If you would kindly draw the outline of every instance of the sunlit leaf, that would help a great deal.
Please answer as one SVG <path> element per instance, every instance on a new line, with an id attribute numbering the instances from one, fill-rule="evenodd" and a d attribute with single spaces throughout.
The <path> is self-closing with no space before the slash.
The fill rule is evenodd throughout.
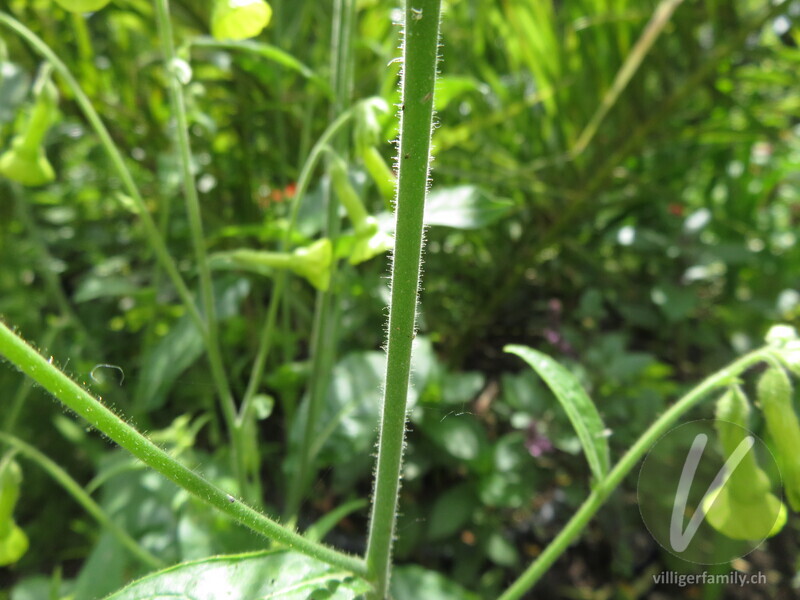
<path id="1" fill-rule="evenodd" d="M 284 600 L 307 600 L 311 599 L 342 600 L 353 600 L 369 590 L 369 586 L 363 581 L 318 561 L 296 553 L 284 551 L 271 551 L 251 554 L 223 556 L 182 564 L 145 577 L 109 596 L 105 600 L 161 600 L 165 598 L 190 598 L 194 600 L 218 600 L 225 597 L 240 600 L 263 600 L 267 598 L 280 598 Z"/>
<path id="2" fill-rule="evenodd" d="M 514 207 L 513 202 L 489 196 L 478 188 L 470 185 L 464 185 L 448 188 L 438 188 L 431 191 L 426 202 L 424 219 L 427 226 L 443 226 L 461 229 L 478 229 L 490 224 L 508 215 Z"/>
<path id="3" fill-rule="evenodd" d="M 212 35 L 216 38 L 222 40 L 243 40 L 257 36 L 270 22 L 272 15 L 271 6 L 262 0 L 217 0 L 214 5 L 211 24 Z"/>

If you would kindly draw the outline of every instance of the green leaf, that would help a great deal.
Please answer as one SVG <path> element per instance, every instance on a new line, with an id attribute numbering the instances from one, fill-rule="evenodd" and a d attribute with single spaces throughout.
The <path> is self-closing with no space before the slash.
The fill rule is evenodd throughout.
<path id="1" fill-rule="evenodd" d="M 436 86 L 436 91 L 434 101 L 436 111 L 442 111 L 452 102 L 463 95 L 469 92 L 480 90 L 482 84 L 472 77 L 464 76 L 441 76 L 437 79 Z"/>
<path id="2" fill-rule="evenodd" d="M 286 551 L 270 551 L 250 554 L 222 556 L 179 565 L 142 578 L 107 598 L 107 600 L 162 600 L 166 598 L 190 598 L 194 600 L 217 600 L 223 597 L 234 598 L 238 600 L 263 600 L 267 598 L 279 598 L 283 600 L 307 600 L 311 599 L 342 600 L 353 600 L 371 589 L 364 581 L 303 555 Z"/>
<path id="3" fill-rule="evenodd" d="M 200 37 L 192 40 L 192 46 L 199 47 L 227 49 L 254 54 L 262 58 L 276 63 L 305 77 L 324 91 L 327 95 L 331 94 L 329 86 L 326 80 L 315 73 L 291 54 L 273 45 L 249 40 L 242 41 L 224 40 L 216 40 L 210 37 Z"/>
<path id="4" fill-rule="evenodd" d="M 458 532 L 464 525 L 470 521 L 474 510 L 478 503 L 471 486 L 467 483 L 463 483 L 451 488 L 438 496 L 432 507 L 428 521 L 427 536 L 428 541 L 437 541 L 445 539 Z"/>
<path id="5" fill-rule="evenodd" d="M 74 302 L 79 303 L 86 302 L 100 298 L 117 297 L 136 294 L 140 289 L 131 279 L 119 276 L 103 277 L 96 275 L 91 275 L 81 282 L 73 297 Z"/>
<path id="6" fill-rule="evenodd" d="M 424 220 L 425 224 L 431 226 L 444 226 L 459 229 L 478 229 L 486 226 L 508 215 L 514 206 L 513 201 L 491 197 L 477 187 L 468 185 L 454 187 L 433 189 L 426 202 Z"/>
<path id="7" fill-rule="evenodd" d="M 66 10 L 72 12 L 81 13 L 97 11 L 106 6 L 111 0 L 57 0 L 55 1 Z"/>
<path id="8" fill-rule="evenodd" d="M 352 466 L 352 462 L 360 455 L 368 454 L 373 446 L 376 434 L 375 425 L 379 417 L 381 401 L 381 392 L 380 387 L 385 367 L 385 355 L 381 352 L 356 352 L 347 355 L 335 366 L 332 372 L 321 419 L 323 426 L 317 441 L 325 463 Z"/>
<path id="9" fill-rule="evenodd" d="M 484 427 L 480 423 L 472 414 L 451 414 L 447 413 L 443 418 L 436 415 L 431 421 L 420 425 L 424 432 L 438 445 L 454 458 L 460 460 L 472 463 L 478 463 L 489 454 L 489 444 Z"/>
<path id="10" fill-rule="evenodd" d="M 566 412 L 579 438 L 593 474 L 598 481 L 602 481 L 608 473 L 610 461 L 608 444 L 605 432 L 605 427 L 596 407 L 573 375 L 553 359 L 528 347 L 516 345 L 507 345 L 504 351 L 517 355 L 528 363 L 548 385 Z"/>
<path id="11" fill-rule="evenodd" d="M 19 498 L 22 479 L 22 472 L 17 462 L 8 455 L 0 462 L 0 566 L 5 566 L 15 563 L 26 553 L 29 544 L 27 536 L 16 524 L 13 520 L 13 512 Z"/>
<path id="12" fill-rule="evenodd" d="M 397 567 L 393 571 L 390 588 L 392 600 L 418 600 L 422 599 L 449 600 L 478 600 L 478 596 L 469 592 L 437 572 L 428 570 L 416 565 Z"/>
<path id="13" fill-rule="evenodd" d="M 27 552 L 29 545 L 28 539 L 26 535 L 17 525 L 12 522 L 9 527 L 6 535 L 0 538 L 0 566 L 6 566 L 15 563 Z"/>
<path id="14" fill-rule="evenodd" d="M 368 502 L 364 499 L 355 499 L 347 502 L 328 512 L 321 517 L 303 533 L 306 537 L 314 541 L 321 542 L 329 532 L 333 530 L 339 522 L 352 513 L 368 507 Z"/>
<path id="15" fill-rule="evenodd" d="M 135 403 L 140 409 L 151 410 L 156 409 L 163 405 L 170 390 L 182 373 L 194 364 L 203 353 L 203 340 L 193 321 L 186 314 L 172 328 L 169 333 L 147 352 L 144 359 L 141 377 L 136 393 Z M 215 282 L 214 288 L 217 320 L 223 321 L 235 315 L 242 300 L 249 293 L 250 285 L 246 279 L 239 278 L 231 280 Z"/>
<path id="16" fill-rule="evenodd" d="M 262 0 L 216 0 L 212 14 L 211 27 L 212 35 L 218 40 L 242 40 L 257 36 L 270 22 L 272 15 L 272 8 Z"/>
<path id="17" fill-rule="evenodd" d="M 486 542 L 486 554 L 491 561 L 500 566 L 511 568 L 518 566 L 520 559 L 519 554 L 515 546 L 498 531 L 496 531 L 491 534 Z"/>

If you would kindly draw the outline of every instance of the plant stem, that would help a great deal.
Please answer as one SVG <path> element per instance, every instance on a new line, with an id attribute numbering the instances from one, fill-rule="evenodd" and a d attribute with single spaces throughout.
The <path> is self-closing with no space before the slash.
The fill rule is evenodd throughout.
<path id="1" fill-rule="evenodd" d="M 309 540 L 237 500 L 173 458 L 106 407 L 42 356 L 4 324 L 0 322 L 0 354 L 57 398 L 66 406 L 143 462 L 207 504 L 214 507 L 249 528 L 291 549 L 361 576 L 366 574 L 365 561 Z"/>
<path id="2" fill-rule="evenodd" d="M 7 413 L 2 426 L 2 432 L 12 432 L 15 428 L 23 407 L 33 387 L 33 381 L 29 378 L 24 378 L 10 403 L 10 408 Z M 40 343 L 39 347 L 45 349 L 50 348 L 56 337 L 66 325 L 66 321 L 62 318 L 53 323 L 49 323 Z"/>
<path id="3" fill-rule="evenodd" d="M 547 571 L 554 562 L 580 534 L 595 514 L 621 482 L 658 439 L 662 436 L 677 422 L 679 418 L 693 408 L 709 394 L 716 389 L 733 383 L 740 374 L 750 367 L 773 356 L 773 352 L 768 348 L 761 348 L 742 357 L 723 369 L 710 376 L 676 402 L 641 435 L 610 472 L 605 480 L 598 483 L 591 493 L 567 524 L 540 555 L 510 587 L 497 600 L 516 600 L 522 598 L 525 594 Z"/>
<path id="4" fill-rule="evenodd" d="M 165 567 L 166 563 L 139 545 L 124 529 L 114 522 L 101 506 L 96 503 L 70 475 L 48 457 L 29 444 L 12 435 L 0 432 L 0 440 L 13 447 L 36 463 L 64 488 L 100 525 L 108 529 L 111 534 L 140 561 L 148 567 L 157 569 Z"/>
<path id="5" fill-rule="evenodd" d="M 290 479 L 283 516 L 291 523 L 296 519 L 313 467 L 311 448 L 314 439 L 324 395 L 327 389 L 337 344 L 335 314 L 337 310 L 338 298 L 336 292 L 336 261 L 331 269 L 331 284 L 327 290 L 317 292 L 311 340 L 311 375 L 308 396 L 308 409 L 299 415 L 305 415 L 297 468 Z M 331 86 L 335 95 L 330 109 L 331 119 L 349 108 L 352 82 L 352 38 L 351 31 L 355 13 L 355 4 L 353 0 L 334 0 L 331 48 Z M 335 244 L 339 231 L 338 200 L 329 186 L 324 191 L 324 201 L 327 208 L 324 234 Z M 343 145 L 340 139 L 336 145 Z"/>
<path id="6" fill-rule="evenodd" d="M 281 244 L 281 251 L 286 252 L 289 248 L 289 239 L 298 215 L 300 205 L 308 190 L 312 175 L 326 147 L 334 136 L 353 118 L 353 110 L 347 110 L 331 123 L 312 149 L 302 168 L 298 178 L 295 197 L 286 231 Z M 244 422 L 251 417 L 253 399 L 257 393 L 270 347 L 274 320 L 270 321 L 269 316 L 273 310 L 277 311 L 277 307 L 273 309 L 273 303 L 279 302 L 282 294 L 277 294 L 280 280 L 278 278 L 268 308 L 268 314 L 262 334 L 259 349 L 251 371 L 251 375 L 240 411 L 239 418 L 240 423 Z M 286 275 L 279 273 L 277 277 L 282 278 Z"/>
<path id="7" fill-rule="evenodd" d="M 401 118 L 399 150 L 399 166 L 394 253 L 388 334 L 387 361 L 377 467 L 366 559 L 369 576 L 376 586 L 375 599 L 383 600 L 387 593 L 391 567 L 391 550 L 394 533 L 403 449 L 412 344 L 415 333 L 415 318 L 420 275 L 424 205 L 429 172 L 434 87 L 436 72 L 441 1 L 434 0 L 407 0 L 405 8 L 405 39 L 403 47 L 403 65 Z"/>
<path id="8" fill-rule="evenodd" d="M 236 424 L 236 407 L 227 377 L 220 349 L 211 275 L 208 263 L 198 195 L 191 169 L 191 151 L 189 137 L 189 127 L 182 85 L 175 72 L 176 56 L 168 0 L 156 0 L 156 14 L 168 80 L 170 97 L 176 121 L 176 139 L 181 168 L 186 209 L 199 277 L 207 340 L 206 348 L 211 371 L 220 399 L 221 408 L 231 440 L 231 452 L 234 469 L 243 495 L 247 493 L 242 445 Z"/>
<path id="9" fill-rule="evenodd" d="M 242 436 L 248 435 L 246 425 L 252 417 L 253 402 L 258 392 L 272 345 L 274 328 L 278 310 L 284 298 L 288 275 L 281 270 L 276 276 L 272 294 L 270 298 L 256 356 L 253 363 L 249 380 L 235 425 Z M 280 252 L 289 252 L 290 237 L 297 219 L 299 208 L 308 190 L 312 176 L 324 150 L 330 142 L 352 118 L 354 111 L 348 110 L 343 113 L 329 125 L 309 154 L 302 167 L 297 183 L 296 194 L 285 233 L 281 241 Z M 257 456 L 252 470 L 258 471 L 258 458 Z M 249 428 L 250 435 L 256 435 L 256 428 Z M 250 440 L 251 446 L 257 440 Z"/>

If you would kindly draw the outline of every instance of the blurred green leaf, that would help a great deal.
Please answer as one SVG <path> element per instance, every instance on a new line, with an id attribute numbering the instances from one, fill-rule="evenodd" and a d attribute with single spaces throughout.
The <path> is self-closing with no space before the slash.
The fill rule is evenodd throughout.
<path id="1" fill-rule="evenodd" d="M 203 352 L 203 340 L 193 321 L 188 316 L 184 316 L 174 324 L 169 333 L 147 352 L 144 358 L 141 374 L 136 392 L 135 403 L 140 410 L 153 410 L 163 405 L 170 390 L 179 377 L 183 373 L 199 359 Z M 225 320 L 235 315 L 242 300 L 249 293 L 250 287 L 248 280 L 242 278 L 221 280 L 215 283 L 214 289 L 215 293 L 216 313 L 218 320 Z"/>
<path id="2" fill-rule="evenodd" d="M 437 412 L 429 422 L 421 426 L 428 436 L 451 456 L 456 459 L 474 463 L 486 457 L 489 450 L 489 443 L 484 429 L 478 420 L 471 414 L 463 414 L 449 413 L 439 418 Z"/>
<path id="3" fill-rule="evenodd" d="M 512 210 L 514 206 L 512 201 L 492 197 L 474 186 L 468 185 L 446 188 L 434 188 L 430 193 L 426 201 L 424 221 L 427 226 L 442 226 L 460 229 L 480 229 L 508 215 Z"/>
<path id="4" fill-rule="evenodd" d="M 436 86 L 436 90 L 434 98 L 436 111 L 441 111 L 447 108 L 451 103 L 462 95 L 466 93 L 480 89 L 480 83 L 471 77 L 448 75 L 443 75 L 437 78 Z"/>
<path id="5" fill-rule="evenodd" d="M 458 532 L 464 525 L 470 522 L 473 512 L 478 506 L 477 500 L 471 486 L 467 483 L 461 483 L 438 495 L 431 509 L 428 518 L 426 531 L 428 541 L 439 541 L 447 538 Z"/>
<path id="6" fill-rule="evenodd" d="M 478 600 L 478 596 L 466 590 L 439 573 L 414 565 L 396 567 L 393 571 L 390 588 L 392 599 L 397 600 L 419 600 L 423 598 L 434 600 Z"/>

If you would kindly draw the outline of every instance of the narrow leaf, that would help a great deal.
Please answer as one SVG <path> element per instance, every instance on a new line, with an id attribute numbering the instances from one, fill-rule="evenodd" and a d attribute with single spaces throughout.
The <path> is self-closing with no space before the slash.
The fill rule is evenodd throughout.
<path id="1" fill-rule="evenodd" d="M 610 461 L 608 445 L 603 422 L 594 404 L 574 376 L 557 362 L 548 356 L 526 346 L 508 345 L 503 350 L 518 356 L 527 362 L 547 384 L 565 410 L 579 438 L 593 474 L 598 481 L 602 481 L 608 473 Z"/>

